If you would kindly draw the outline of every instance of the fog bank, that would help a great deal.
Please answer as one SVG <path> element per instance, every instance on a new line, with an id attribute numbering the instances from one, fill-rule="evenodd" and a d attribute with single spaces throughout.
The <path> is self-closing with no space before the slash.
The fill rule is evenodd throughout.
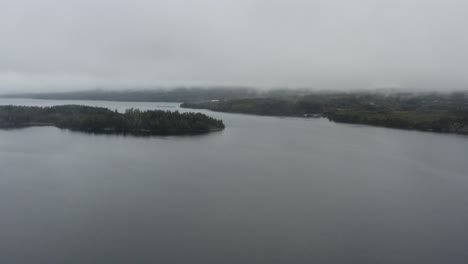
<path id="1" fill-rule="evenodd" d="M 452 0 L 319 0 L 315 1 L 283 0 L 170 0 L 161 1 L 125 0 L 2 0 L 0 6 L 0 93 L 16 92 L 63 91 L 100 88 L 109 89 L 123 89 L 143 87 L 168 87 L 184 85 L 207 86 L 247 86 L 265 88 L 305 88 L 325 90 L 396 88 L 400 89 L 459 90 L 468 89 L 468 2 Z"/>

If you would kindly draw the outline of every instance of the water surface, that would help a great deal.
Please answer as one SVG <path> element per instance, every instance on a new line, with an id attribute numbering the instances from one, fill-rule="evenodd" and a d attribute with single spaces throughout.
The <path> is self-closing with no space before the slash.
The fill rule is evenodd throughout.
<path id="1" fill-rule="evenodd" d="M 87 134 L 49 127 L 37 127 L 13 130 L 0 130 L 0 263 L 288 263 L 468 263 L 468 137 L 333 123 L 323 119 L 278 118 L 230 114 L 201 111 L 211 116 L 223 119 L 227 127 L 224 131 L 194 136 L 167 136 L 141 137 Z M 160 103 L 0 99 L 0 104 L 39 105 L 83 104 L 107 107 L 121 111 L 130 107 L 187 111 L 176 104 Z"/>

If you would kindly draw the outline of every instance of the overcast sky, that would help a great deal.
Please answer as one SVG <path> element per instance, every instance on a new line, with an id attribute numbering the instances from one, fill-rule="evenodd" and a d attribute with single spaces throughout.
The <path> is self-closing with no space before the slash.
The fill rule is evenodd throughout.
<path id="1" fill-rule="evenodd" d="M 97 88 L 191 85 L 235 85 L 269 87 L 294 87 L 318 89 L 359 89 L 389 87 L 447 90 L 452 89 L 468 89 L 468 1 L 464 0 L 292 0 L 39 0 L 0 0 L 0 92 L 66 90 Z"/>

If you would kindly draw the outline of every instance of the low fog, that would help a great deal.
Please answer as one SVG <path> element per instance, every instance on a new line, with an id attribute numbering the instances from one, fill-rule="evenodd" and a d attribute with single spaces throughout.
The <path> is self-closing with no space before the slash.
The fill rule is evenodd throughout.
<path id="1" fill-rule="evenodd" d="M 0 0 L 0 93 L 17 92 L 64 91 L 99 88 L 108 89 L 122 89 L 144 87 L 199 86 L 248 86 L 264 88 L 305 88 L 325 90 L 397 88 L 401 89 L 458 90 L 468 88 L 468 1 L 444 0 L 303 0 L 156 0 L 152 1 L 134 0 Z"/>

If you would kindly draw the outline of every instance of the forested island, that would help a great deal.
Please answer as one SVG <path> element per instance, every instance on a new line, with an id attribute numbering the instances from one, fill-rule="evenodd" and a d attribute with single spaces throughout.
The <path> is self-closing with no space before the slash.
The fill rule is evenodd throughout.
<path id="1" fill-rule="evenodd" d="M 468 94 L 463 92 L 446 94 L 436 93 L 393 93 L 389 94 L 379 93 L 356 93 L 319 93 L 300 96 L 251 98 L 200 102 L 196 103 L 185 103 L 180 106 L 187 108 L 204 109 L 224 112 L 276 116 L 313 117 L 325 117 L 332 121 L 345 123 L 364 124 L 396 128 L 449 133 L 468 134 Z"/>
<path id="2" fill-rule="evenodd" d="M 142 111 L 138 109 L 129 109 L 122 113 L 105 108 L 76 105 L 69 105 L 46 107 L 35 107 L 6 105 L 8 106 L 0 106 L 0 128 L 16 128 L 34 126 L 55 126 L 60 128 L 93 133 L 126 134 L 139 135 L 174 134 L 189 134 L 202 133 L 224 129 L 223 121 L 212 118 L 201 113 L 185 113 L 157 110 Z"/>

